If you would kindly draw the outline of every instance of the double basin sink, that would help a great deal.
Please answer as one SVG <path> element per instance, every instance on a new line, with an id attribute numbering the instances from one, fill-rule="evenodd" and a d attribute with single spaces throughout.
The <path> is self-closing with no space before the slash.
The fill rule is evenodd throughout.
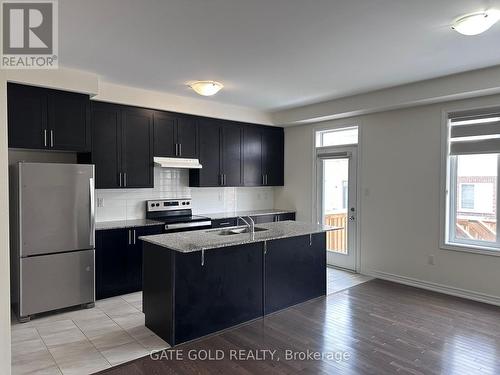
<path id="1" fill-rule="evenodd" d="M 214 233 L 215 233 L 222 236 L 233 235 L 239 234 L 250 233 L 251 231 L 249 227 L 232 227 L 234 228 L 229 228 L 218 230 L 214 230 L 208 231 Z M 266 228 L 258 227 L 254 227 L 254 232 L 259 232 L 269 230 Z"/>

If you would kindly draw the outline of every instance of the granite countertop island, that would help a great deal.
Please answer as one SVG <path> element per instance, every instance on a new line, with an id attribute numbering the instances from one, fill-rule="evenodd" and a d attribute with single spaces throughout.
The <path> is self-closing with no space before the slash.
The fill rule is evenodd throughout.
<path id="1" fill-rule="evenodd" d="M 243 226 L 145 236 L 139 237 L 143 242 L 143 307 L 146 327 L 173 346 L 261 317 L 308 300 L 326 295 L 326 278 L 327 232 L 341 228 L 294 221 L 278 221 L 268 223 L 256 224 L 253 236 L 249 233 L 228 234 Z"/>
<path id="2" fill-rule="evenodd" d="M 246 244 L 313 234 L 342 229 L 343 228 L 304 222 L 292 221 L 283 221 L 270 223 L 256 224 L 256 229 L 261 228 L 267 230 L 256 231 L 253 236 L 249 233 L 245 233 L 225 235 L 218 234 L 224 231 L 229 231 L 231 228 L 217 229 L 209 229 L 185 232 L 163 234 L 139 237 L 140 240 L 183 253 L 189 253 L 199 251 Z M 232 228 L 240 228 L 240 226 Z"/>

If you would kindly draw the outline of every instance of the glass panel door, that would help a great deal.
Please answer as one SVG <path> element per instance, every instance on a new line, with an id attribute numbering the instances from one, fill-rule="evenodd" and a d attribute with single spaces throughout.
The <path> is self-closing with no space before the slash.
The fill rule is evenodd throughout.
<path id="1" fill-rule="evenodd" d="M 355 270 L 356 266 L 355 252 L 356 234 L 356 215 L 357 211 L 356 198 L 356 147 L 344 147 L 340 149 L 323 151 L 318 154 L 318 184 L 319 222 L 339 228 L 327 233 L 327 264 L 335 266 Z"/>

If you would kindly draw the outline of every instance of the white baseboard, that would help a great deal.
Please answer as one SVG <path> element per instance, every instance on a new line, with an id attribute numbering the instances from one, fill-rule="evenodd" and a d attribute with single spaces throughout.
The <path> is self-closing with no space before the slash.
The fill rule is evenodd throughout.
<path id="1" fill-rule="evenodd" d="M 408 277 L 388 273 L 374 270 L 367 270 L 363 270 L 363 274 L 369 276 L 402 284 L 450 295 L 472 300 L 486 303 L 498 306 L 500 306 L 500 297 L 485 294 L 463 289 L 440 284 Z"/>

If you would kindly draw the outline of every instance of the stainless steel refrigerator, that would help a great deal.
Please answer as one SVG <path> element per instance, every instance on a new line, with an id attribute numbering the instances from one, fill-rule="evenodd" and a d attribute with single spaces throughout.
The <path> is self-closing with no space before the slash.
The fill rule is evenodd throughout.
<path id="1" fill-rule="evenodd" d="M 37 163 L 20 162 L 12 168 L 11 175 L 11 210 L 12 214 L 11 221 L 11 250 L 12 300 L 14 309 L 21 321 L 29 320 L 31 315 L 77 305 L 93 306 L 95 299 L 94 285 L 95 281 L 94 252 L 95 227 L 94 214 L 94 166 L 79 164 Z"/>

